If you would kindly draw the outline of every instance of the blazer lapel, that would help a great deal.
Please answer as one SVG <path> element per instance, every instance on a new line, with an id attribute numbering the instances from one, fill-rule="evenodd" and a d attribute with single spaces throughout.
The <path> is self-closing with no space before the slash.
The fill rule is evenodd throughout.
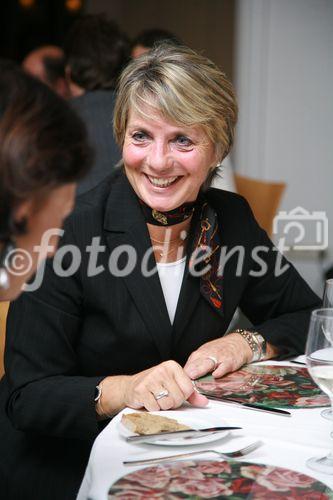
<path id="1" fill-rule="evenodd" d="M 132 271 L 122 277 L 129 292 L 146 325 L 150 335 L 160 353 L 162 361 L 169 359 L 172 345 L 172 329 L 157 271 L 154 256 L 151 250 L 151 244 L 147 227 L 136 196 L 125 175 L 121 173 L 112 187 L 112 191 L 108 199 L 105 215 L 104 226 L 109 247 L 111 251 L 119 245 L 128 245 L 133 248 L 137 258 L 135 266 Z M 119 269 L 126 265 L 127 257 L 124 251 L 118 261 Z M 154 273 L 150 272 L 144 277 L 142 268 L 150 270 L 155 269 Z"/>
<path id="2" fill-rule="evenodd" d="M 189 320 L 194 313 L 196 307 L 200 296 L 199 278 L 194 277 L 189 273 L 187 265 L 186 268 L 179 298 L 174 322 L 173 326 L 174 332 L 174 345 L 177 343 L 183 332 Z"/>
<path id="3" fill-rule="evenodd" d="M 195 313 L 198 301 L 201 297 L 200 284 L 200 277 L 195 277 L 189 272 L 188 263 L 190 257 L 188 254 L 186 270 L 183 281 L 174 324 L 175 336 L 174 341 L 177 342 L 185 329 L 189 320 Z M 195 238 L 195 232 L 200 216 L 201 208 L 195 212 L 191 225 L 190 233 L 193 234 L 188 248 L 193 249 L 194 240 Z M 207 302 L 211 309 L 211 314 L 218 315 L 222 318 L 224 315 L 224 303 L 221 311 L 217 312 L 209 300 Z M 225 281 L 223 276 L 223 302 L 225 295 L 224 291 L 225 285 Z M 221 222 L 219 219 L 219 225 L 221 229 Z M 204 296 L 201 300 L 207 300 Z"/>

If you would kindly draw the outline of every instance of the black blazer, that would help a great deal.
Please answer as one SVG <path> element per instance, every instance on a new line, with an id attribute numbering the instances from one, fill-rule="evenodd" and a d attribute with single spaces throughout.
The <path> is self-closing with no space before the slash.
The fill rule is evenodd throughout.
<path id="1" fill-rule="evenodd" d="M 94 387 L 107 375 L 136 373 L 170 358 L 184 364 L 191 352 L 205 342 L 223 336 L 238 305 L 270 343 L 283 347 L 290 355 L 303 351 L 310 310 L 319 304 L 319 300 L 292 266 L 278 278 L 273 275 L 276 253 L 264 231 L 259 228 L 246 201 L 238 195 L 213 189 L 207 193 L 207 199 L 217 212 L 222 243 L 229 251 L 238 246 L 244 247 L 244 267 L 240 276 L 236 276 L 237 254 L 231 256 L 225 266 L 223 278 L 223 315 L 218 315 L 199 292 L 199 279 L 185 271 L 174 323 L 170 323 L 158 275 L 143 279 L 140 268 L 141 260 L 150 245 L 149 236 L 138 201 L 125 176 L 119 172 L 81 198 L 75 211 L 67 222 L 62 245 L 73 244 L 84 250 L 96 237 L 105 250 L 99 254 L 97 265 L 106 268 L 116 261 L 115 249 L 122 245 L 132 245 L 138 256 L 138 263 L 130 275 L 119 277 L 105 271 L 92 278 L 87 275 L 89 253 L 83 251 L 81 265 L 74 276 L 58 278 L 53 271 L 54 262 L 48 261 L 43 286 L 34 293 L 24 293 L 11 307 L 8 320 L 8 334 L 5 357 L 6 377 L 3 381 L 1 435 L 6 434 L 2 455 L 10 456 L 13 470 L 20 468 L 22 478 L 29 474 L 40 488 L 34 497 L 26 485 L 26 498 L 72 498 L 79 485 L 92 441 L 100 430 L 94 407 Z M 250 270 L 257 271 L 259 266 L 251 257 L 251 250 L 258 245 L 265 245 L 269 250 L 261 255 L 269 268 L 264 277 L 250 277 Z M 128 261 L 123 253 L 119 258 L 118 267 L 124 267 Z M 63 260 L 63 268 L 72 264 L 68 254 Z M 53 484 L 47 495 L 42 493 L 42 487 Z M 16 475 L 14 488 L 22 488 Z"/>

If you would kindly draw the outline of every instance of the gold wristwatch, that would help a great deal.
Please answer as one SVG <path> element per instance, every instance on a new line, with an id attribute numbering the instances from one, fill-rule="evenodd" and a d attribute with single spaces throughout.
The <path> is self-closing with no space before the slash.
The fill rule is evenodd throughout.
<path id="1" fill-rule="evenodd" d="M 252 351 L 253 357 L 252 355 L 251 363 L 263 360 L 266 358 L 267 351 L 267 347 L 265 338 L 258 332 L 248 330 L 240 329 L 236 329 L 233 333 L 238 333 L 246 340 L 250 347 Z"/>

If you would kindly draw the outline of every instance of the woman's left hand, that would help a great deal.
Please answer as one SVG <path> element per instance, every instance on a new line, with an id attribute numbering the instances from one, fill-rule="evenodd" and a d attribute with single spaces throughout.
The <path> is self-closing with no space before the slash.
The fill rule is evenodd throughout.
<path id="1" fill-rule="evenodd" d="M 251 362 L 252 358 L 252 352 L 249 345 L 241 335 L 237 333 L 231 333 L 224 337 L 205 343 L 190 355 L 183 369 L 191 379 L 196 379 L 208 373 L 212 373 L 213 377 L 218 378 L 229 372 L 235 371 L 245 364 Z"/>

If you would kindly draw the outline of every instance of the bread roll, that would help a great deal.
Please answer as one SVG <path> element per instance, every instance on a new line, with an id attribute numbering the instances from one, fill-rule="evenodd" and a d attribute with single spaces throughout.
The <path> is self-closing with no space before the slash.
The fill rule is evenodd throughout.
<path id="1" fill-rule="evenodd" d="M 143 413 L 134 413 L 124 414 L 122 417 L 122 424 L 127 428 L 133 432 L 142 435 L 146 435 L 164 432 L 176 431 L 185 430 L 190 430 L 190 427 L 179 423 L 174 419 L 169 418 L 142 412 Z"/>

